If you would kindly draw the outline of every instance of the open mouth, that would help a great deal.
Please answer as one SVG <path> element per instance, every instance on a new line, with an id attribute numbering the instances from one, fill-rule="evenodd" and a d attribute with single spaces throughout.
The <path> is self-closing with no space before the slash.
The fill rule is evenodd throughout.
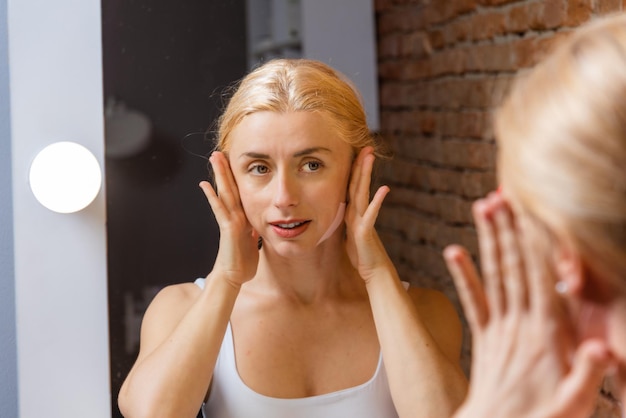
<path id="1" fill-rule="evenodd" d="M 295 238 L 302 234 L 307 230 L 308 226 L 311 222 L 311 220 L 303 220 L 305 221 L 282 222 L 271 223 L 274 232 L 280 237 L 287 239 Z"/>
<path id="2" fill-rule="evenodd" d="M 285 223 L 281 223 L 273 224 L 273 225 L 283 229 L 294 229 L 311 221 L 303 221 L 301 222 Z"/>

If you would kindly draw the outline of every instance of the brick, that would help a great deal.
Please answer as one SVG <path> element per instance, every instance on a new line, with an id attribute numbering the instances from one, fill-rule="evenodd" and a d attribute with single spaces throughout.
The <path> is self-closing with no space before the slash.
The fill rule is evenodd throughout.
<path id="1" fill-rule="evenodd" d="M 435 81 L 426 85 L 418 84 L 415 88 L 425 92 L 427 103 L 420 103 L 416 102 L 415 97 L 411 95 L 411 104 L 429 105 L 434 107 L 446 109 L 488 109 L 499 104 L 507 91 L 513 77 L 506 75 L 504 76 L 487 76 L 467 78 L 455 78 L 439 81 Z"/>
<path id="2" fill-rule="evenodd" d="M 405 60 L 395 60 L 393 61 L 383 61 L 378 63 L 378 76 L 382 79 L 396 81 L 404 79 L 405 70 L 404 69 L 407 63 Z"/>
<path id="3" fill-rule="evenodd" d="M 470 12 L 476 9 L 477 5 L 476 0 L 458 0 L 454 1 L 432 1 L 422 10 L 422 23 L 429 26 L 442 23 L 453 19 L 457 17 Z"/>
<path id="4" fill-rule="evenodd" d="M 435 29 L 437 30 L 432 30 L 428 33 L 429 39 L 430 45 L 431 43 L 432 48 L 436 50 L 444 47 L 446 43 L 445 36 L 443 31 L 439 29 Z"/>
<path id="5" fill-rule="evenodd" d="M 417 80 L 430 77 L 433 75 L 433 58 L 427 59 L 420 59 L 413 61 L 407 63 L 404 68 L 404 73 L 403 78 L 406 80 Z"/>
<path id="6" fill-rule="evenodd" d="M 495 145 L 491 143 L 474 141 L 467 141 L 449 140 L 443 142 L 442 146 L 443 164 L 449 166 L 478 169 L 493 169 L 495 165 Z"/>
<path id="7" fill-rule="evenodd" d="M 402 36 L 401 43 L 400 54 L 405 57 L 408 56 L 420 58 L 429 56 L 432 50 L 428 36 L 425 32 L 413 32 L 413 33 Z"/>
<path id="8" fill-rule="evenodd" d="M 375 0 L 374 3 L 374 8 L 376 13 L 380 13 L 385 11 L 391 8 L 392 6 L 393 0 Z"/>
<path id="9" fill-rule="evenodd" d="M 443 249 L 452 244 L 457 244 L 466 248 L 470 254 L 478 254 L 478 244 L 476 232 L 474 226 L 453 226 L 442 223 L 436 223 L 435 234 L 436 242 L 434 243 L 437 248 Z"/>
<path id="10" fill-rule="evenodd" d="M 422 30 L 428 27 L 431 24 L 428 20 L 429 16 L 427 12 L 427 6 L 422 7 L 413 7 L 410 9 L 405 11 L 405 17 L 408 26 L 414 30 Z"/>
<path id="11" fill-rule="evenodd" d="M 481 5 L 486 6 L 497 6 L 515 2 L 520 1 L 518 0 L 480 0 L 477 2 Z"/>
<path id="12" fill-rule="evenodd" d="M 484 44 L 469 48 L 467 48 L 465 56 L 466 60 L 463 67 L 466 71 L 477 72 L 485 72 L 512 71 L 517 69 L 510 44 Z"/>
<path id="13" fill-rule="evenodd" d="M 440 249 L 434 249 L 428 246 L 411 244 L 410 243 L 403 246 L 399 258 L 401 266 L 399 270 L 402 277 L 408 277 L 413 282 L 418 282 L 422 287 L 437 288 L 440 286 L 436 281 L 431 278 L 446 277 L 447 271 Z"/>
<path id="14" fill-rule="evenodd" d="M 378 15 L 376 21 L 376 29 L 377 35 L 380 39 L 380 37 L 399 30 L 399 23 L 395 14 L 391 13 L 384 13 Z"/>
<path id="15" fill-rule="evenodd" d="M 507 29 L 511 32 L 522 33 L 531 30 L 543 30 L 556 28 L 564 23 L 567 18 L 567 9 L 565 0 L 543 0 L 545 1 L 530 3 L 525 3 L 512 7 L 508 14 Z"/>
<path id="16" fill-rule="evenodd" d="M 405 134 L 417 134 L 430 135 L 436 132 L 437 124 L 437 113 L 427 110 L 410 110 L 402 113 L 403 122 L 402 120 L 403 132 Z M 408 150 L 397 150 L 403 153 Z"/>
<path id="17" fill-rule="evenodd" d="M 406 139 L 400 140 L 397 146 L 401 149 L 395 150 L 397 155 L 402 157 L 402 161 L 408 161 L 407 159 L 435 164 L 441 167 L 446 167 L 458 169 L 493 170 L 495 163 L 494 152 L 495 154 L 495 144 L 489 142 L 458 140 L 447 140 L 443 141 L 435 139 L 429 139 L 420 138 L 416 139 Z M 424 187 L 428 187 L 429 183 L 424 183 L 421 179 L 420 182 Z"/>
<path id="18" fill-rule="evenodd" d="M 444 221 L 456 223 L 469 223 L 472 221 L 471 214 L 471 202 L 455 196 L 447 195 L 439 195 L 435 200 L 435 202 L 426 202 L 429 204 L 429 208 L 433 207 L 436 208 L 435 213 L 441 216 Z"/>
<path id="19" fill-rule="evenodd" d="M 402 34 L 389 34 L 379 39 L 378 46 L 377 44 L 378 56 L 380 58 L 392 58 L 401 56 L 402 40 Z"/>
<path id="20" fill-rule="evenodd" d="M 622 0 L 595 0 L 594 11 L 601 15 L 608 14 L 622 10 Z"/>
<path id="21" fill-rule="evenodd" d="M 380 96 L 381 106 L 400 107 L 406 105 L 406 100 L 404 100 L 405 92 L 406 90 L 404 89 L 402 84 L 393 84 L 387 83 L 381 87 L 381 94 Z"/>
<path id="22" fill-rule="evenodd" d="M 384 112 L 384 116 L 383 120 L 387 133 L 398 134 L 404 132 L 404 124 L 403 117 L 402 113 L 398 112 Z"/>
<path id="23" fill-rule="evenodd" d="M 439 125 L 441 128 L 439 132 L 441 136 L 445 137 L 466 138 L 473 138 L 478 139 L 482 138 L 487 125 L 490 123 L 490 113 L 482 111 L 463 111 L 459 112 L 446 112 L 441 115 Z"/>
<path id="24" fill-rule="evenodd" d="M 441 141 L 434 138 L 421 138 L 408 137 L 399 139 L 396 145 L 397 149 L 396 150 L 398 157 L 402 156 L 402 160 L 411 161 L 417 164 L 422 164 L 425 162 L 438 164 L 442 160 Z M 429 188 L 429 184 L 423 183 L 420 179 L 420 187 Z"/>
<path id="25" fill-rule="evenodd" d="M 499 11 L 495 12 L 474 15 L 471 19 L 469 24 L 472 29 L 471 39 L 475 41 L 479 40 L 490 39 L 498 35 L 505 33 L 506 23 L 506 15 Z"/>
<path id="26" fill-rule="evenodd" d="M 507 26 L 507 30 L 510 32 L 516 32 L 523 33 L 527 31 L 532 27 L 536 25 L 539 18 L 539 11 L 542 6 L 538 3 L 522 3 L 511 8 L 508 13 Z"/>
<path id="27" fill-rule="evenodd" d="M 430 59 L 431 61 L 431 76 L 438 76 L 460 74 L 465 70 L 466 54 L 466 50 L 463 48 L 456 48 L 452 49 L 448 49 L 432 55 Z"/>
<path id="28" fill-rule="evenodd" d="M 420 179 L 420 175 L 423 171 L 422 168 L 414 164 L 395 158 L 392 163 L 384 165 L 381 169 L 381 176 L 386 179 L 391 179 L 394 185 L 414 186 L 419 185 Z"/>
<path id="29" fill-rule="evenodd" d="M 459 190 L 454 190 L 455 193 L 462 196 L 476 199 L 484 196 L 497 188 L 497 180 L 494 170 L 480 172 L 466 171 L 461 174 L 460 184 L 455 185 L 461 189 Z"/>
<path id="30" fill-rule="evenodd" d="M 470 39 L 470 33 L 472 29 L 468 20 L 469 19 L 463 19 L 452 22 L 444 27 L 443 34 L 445 45 L 449 45 L 465 41 Z"/>
<path id="31" fill-rule="evenodd" d="M 567 18 L 567 4 L 566 0 L 544 0 L 543 4 L 542 17 L 543 25 L 536 29 L 551 29 L 556 28 L 564 24 Z"/>
<path id="32" fill-rule="evenodd" d="M 593 10 L 593 0 L 569 0 L 567 4 L 567 15 L 565 23 L 566 26 L 579 26 L 585 22 L 591 19 Z"/>
<path id="33" fill-rule="evenodd" d="M 409 30 L 413 27 L 410 15 L 407 15 L 405 8 L 395 8 L 378 16 L 377 23 L 377 27 L 378 35 L 384 35 L 389 33 L 402 32 Z"/>
<path id="34" fill-rule="evenodd" d="M 427 244 L 432 245 L 436 244 L 438 230 L 434 225 L 432 220 L 417 213 L 398 206 L 389 206 L 379 214 L 379 218 L 387 230 L 392 229 L 396 235 L 409 242 Z"/>

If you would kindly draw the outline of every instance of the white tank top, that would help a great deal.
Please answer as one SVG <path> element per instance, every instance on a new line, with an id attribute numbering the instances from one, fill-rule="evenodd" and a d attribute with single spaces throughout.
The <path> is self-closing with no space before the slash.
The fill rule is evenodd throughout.
<path id="1" fill-rule="evenodd" d="M 330 393 L 303 398 L 287 399 L 269 397 L 255 392 L 244 383 L 237 371 L 232 330 L 229 322 L 214 371 L 211 389 L 208 400 L 202 407 L 203 417 L 208 418 L 349 418 L 353 417 L 364 418 L 397 418 L 398 416 L 392 401 L 381 353 L 374 375 L 366 382 L 360 385 Z M 195 282 L 199 287 L 204 288 L 204 279 L 199 279 Z"/>

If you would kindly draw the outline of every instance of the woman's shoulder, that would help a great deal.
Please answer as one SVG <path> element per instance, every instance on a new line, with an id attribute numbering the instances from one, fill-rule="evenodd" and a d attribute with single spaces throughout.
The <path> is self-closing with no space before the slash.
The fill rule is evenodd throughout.
<path id="1" fill-rule="evenodd" d="M 201 289 L 194 283 L 181 283 L 167 286 L 160 290 L 148 306 L 144 316 L 144 326 L 152 322 L 163 324 L 163 320 L 169 322 L 180 318 L 188 311 L 201 293 Z"/>
<path id="2" fill-rule="evenodd" d="M 410 286 L 407 291 L 416 308 L 423 314 L 435 314 L 438 316 L 442 314 L 453 314 L 456 316 L 456 310 L 450 299 L 441 291 L 429 288 L 417 287 Z"/>
<path id="3" fill-rule="evenodd" d="M 434 289 L 415 287 L 409 287 L 408 293 L 424 323 L 433 337 L 449 358 L 458 360 L 462 341 L 462 325 L 457 310 L 452 302 L 443 292 Z"/>
<path id="4" fill-rule="evenodd" d="M 436 325 L 448 325 L 452 323 L 460 322 L 457 310 L 451 300 L 443 292 L 434 289 L 417 287 L 409 287 L 408 293 L 415 306 L 423 319 L 430 323 L 436 323 Z"/>
<path id="5" fill-rule="evenodd" d="M 180 283 L 166 286 L 159 291 L 151 303 L 149 309 L 157 307 L 162 308 L 171 308 L 182 307 L 192 304 L 201 292 L 201 288 L 194 283 Z"/>

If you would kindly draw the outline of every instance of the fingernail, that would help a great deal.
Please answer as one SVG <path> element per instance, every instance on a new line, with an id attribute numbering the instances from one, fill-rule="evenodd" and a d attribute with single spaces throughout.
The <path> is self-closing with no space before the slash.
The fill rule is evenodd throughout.
<path id="1" fill-rule="evenodd" d="M 475 209 L 478 214 L 482 216 L 486 216 L 487 208 L 488 207 L 487 203 L 485 199 L 481 199 L 475 202 Z"/>

